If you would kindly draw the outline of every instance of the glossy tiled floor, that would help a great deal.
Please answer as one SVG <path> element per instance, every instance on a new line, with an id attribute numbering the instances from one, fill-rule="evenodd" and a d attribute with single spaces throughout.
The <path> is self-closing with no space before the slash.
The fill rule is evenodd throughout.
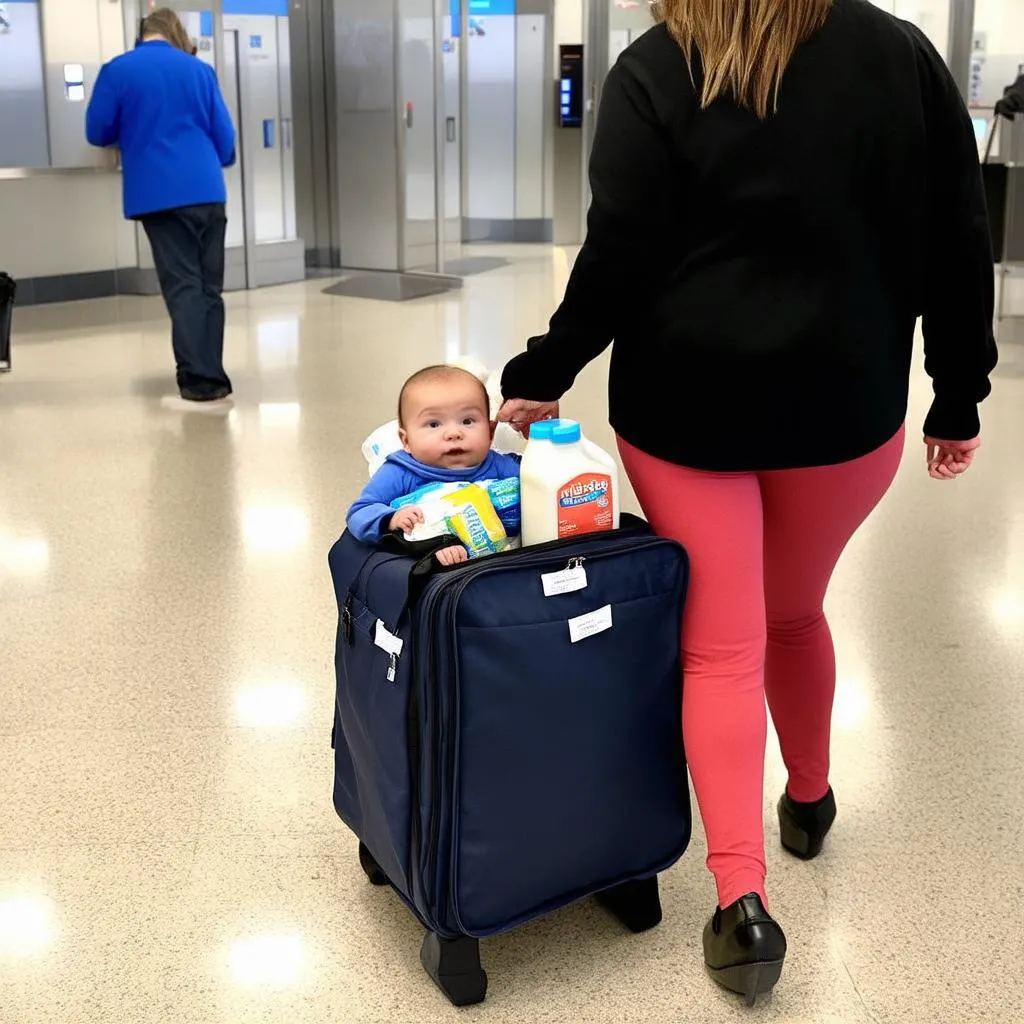
<path id="1" fill-rule="evenodd" d="M 391 412 L 399 381 L 420 365 L 469 353 L 495 365 L 543 324 L 566 277 L 565 253 L 520 249 L 510 266 L 469 280 L 461 293 L 399 305 L 322 296 L 320 282 L 231 297 L 228 355 L 239 401 L 226 419 L 163 410 L 170 356 L 164 315 L 158 300 L 121 300 L 18 311 L 15 373 L 0 382 L 0 1018 L 5 1024 L 432 1022 L 457 1018 L 418 969 L 419 929 L 394 897 L 367 886 L 330 803 L 333 601 L 324 559 L 364 473 L 358 442 Z M 1024 348 L 1008 344 L 986 420 L 986 446 L 975 470 L 954 486 L 929 482 L 914 444 L 890 500 L 853 544 L 830 602 L 841 661 L 835 760 L 841 819 L 825 857 L 809 866 L 778 851 L 769 808 L 782 783 L 777 751 L 771 749 L 767 798 L 773 907 L 789 933 L 792 953 L 776 996 L 749 1013 L 703 978 L 698 933 L 714 901 L 699 834 L 689 855 L 665 880 L 666 924 L 635 939 L 587 904 L 483 945 L 491 996 L 466 1019 L 499 1022 L 690 1022 L 745 1019 L 786 1022 L 1020 1022 L 1024 985 L 1024 471 Z M 603 441 L 603 365 L 590 369 L 567 405 Z M 928 390 L 919 380 L 912 414 L 915 435 Z"/>

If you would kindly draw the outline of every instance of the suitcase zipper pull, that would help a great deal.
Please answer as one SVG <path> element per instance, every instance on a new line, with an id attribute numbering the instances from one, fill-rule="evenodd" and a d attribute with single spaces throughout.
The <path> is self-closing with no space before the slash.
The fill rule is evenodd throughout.
<path id="1" fill-rule="evenodd" d="M 585 556 L 577 556 L 570 559 L 567 568 L 570 570 L 582 568 L 585 561 Z"/>
<path id="2" fill-rule="evenodd" d="M 342 615 L 342 629 L 343 637 L 346 643 L 351 646 L 353 642 L 353 635 L 352 596 L 350 591 L 343 606 Z"/>
<path id="3" fill-rule="evenodd" d="M 389 658 L 389 665 L 387 673 L 387 681 L 391 683 L 395 683 L 397 676 L 398 658 L 396 654 L 392 652 Z"/>

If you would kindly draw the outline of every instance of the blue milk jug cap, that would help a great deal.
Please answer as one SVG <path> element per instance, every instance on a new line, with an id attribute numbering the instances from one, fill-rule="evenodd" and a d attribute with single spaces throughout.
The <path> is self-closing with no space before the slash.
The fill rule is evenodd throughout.
<path id="1" fill-rule="evenodd" d="M 558 420 L 541 420 L 530 425 L 529 438 L 531 440 L 547 441 L 551 440 L 554 429 L 561 422 Z"/>
<path id="2" fill-rule="evenodd" d="M 552 437 L 553 443 L 557 445 L 565 445 L 575 443 L 580 441 L 582 437 L 581 424 L 570 421 L 563 421 L 553 430 Z"/>

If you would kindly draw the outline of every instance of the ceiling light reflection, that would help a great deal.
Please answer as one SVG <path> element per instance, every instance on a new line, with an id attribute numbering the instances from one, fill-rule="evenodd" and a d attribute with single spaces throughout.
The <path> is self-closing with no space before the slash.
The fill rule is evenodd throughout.
<path id="1" fill-rule="evenodd" d="M 299 424 L 301 417 L 301 404 L 297 402 L 259 403 L 258 410 L 260 428 L 266 430 L 276 430 L 284 428 L 293 428 Z"/>
<path id="2" fill-rule="evenodd" d="M 0 900 L 0 957 L 28 957 L 44 952 L 54 944 L 57 934 L 57 917 L 54 904 L 47 898 L 29 895 L 21 895 Z"/>
<path id="3" fill-rule="evenodd" d="M 991 595 L 989 603 L 990 613 L 995 624 L 1001 629 L 1008 631 L 1017 631 L 1024 627 L 1024 589 L 1015 587 L 1005 587 L 996 591 Z"/>
<path id="4" fill-rule="evenodd" d="M 46 540 L 38 538 L 17 539 L 0 537 L 0 568 L 13 573 L 34 574 L 45 572 L 49 566 L 50 552 L 49 544 Z"/>
<path id="5" fill-rule="evenodd" d="M 281 321 L 268 321 L 259 323 L 257 327 L 257 348 L 260 367 L 265 370 L 284 369 L 295 367 L 298 362 L 299 332 L 299 322 L 296 317 Z"/>
<path id="6" fill-rule="evenodd" d="M 305 719 L 309 704 L 308 690 L 296 683 L 269 682 L 247 686 L 236 692 L 235 709 L 239 724 L 248 728 L 287 728 L 298 724 Z"/>
<path id="7" fill-rule="evenodd" d="M 230 966 L 235 979 L 244 986 L 271 988 L 286 988 L 295 984 L 301 974 L 307 955 L 301 938 L 292 934 L 267 933 L 238 939 L 232 946 L 229 953 Z"/>
<path id="8" fill-rule="evenodd" d="M 310 531 L 309 519 L 305 511 L 299 507 L 250 507 L 245 510 L 243 528 L 246 547 L 253 552 L 285 551 L 292 550 L 303 545 L 308 539 Z"/>
<path id="9" fill-rule="evenodd" d="M 863 725 L 869 714 L 871 701 L 868 687 L 863 680 L 841 677 L 837 681 L 833 712 L 833 727 L 840 730 L 845 729 L 853 730 Z"/>

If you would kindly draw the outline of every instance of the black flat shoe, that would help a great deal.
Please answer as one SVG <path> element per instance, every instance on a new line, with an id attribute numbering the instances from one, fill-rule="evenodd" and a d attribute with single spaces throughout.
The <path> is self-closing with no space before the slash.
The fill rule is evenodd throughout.
<path id="1" fill-rule="evenodd" d="M 226 386 L 222 386 L 209 390 L 198 390 L 186 388 L 180 389 L 180 394 L 183 400 L 200 403 L 211 402 L 224 400 L 232 395 L 232 389 Z"/>
<path id="2" fill-rule="evenodd" d="M 781 928 L 767 912 L 759 896 L 750 893 L 724 909 L 718 908 L 705 930 L 703 941 L 706 966 L 713 980 L 727 990 L 744 996 L 747 1006 L 754 1006 L 759 995 L 770 993 L 780 979 L 787 950 L 786 938 Z"/>
<path id="3" fill-rule="evenodd" d="M 825 839 L 836 818 L 836 803 L 831 787 L 825 797 L 814 803 L 798 803 L 784 793 L 778 805 L 781 841 L 784 848 L 793 855 L 804 860 L 811 860 L 820 854 Z"/>

